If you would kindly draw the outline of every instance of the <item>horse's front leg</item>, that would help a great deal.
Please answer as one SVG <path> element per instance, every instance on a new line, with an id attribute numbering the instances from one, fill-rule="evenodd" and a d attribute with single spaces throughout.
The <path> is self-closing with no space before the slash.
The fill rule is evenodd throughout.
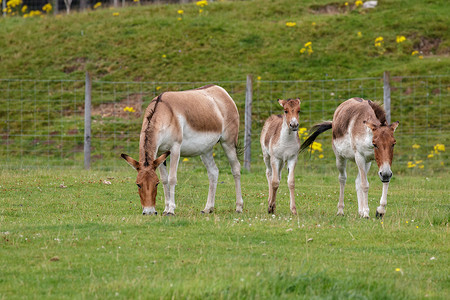
<path id="1" fill-rule="evenodd" d="M 296 215 L 297 213 L 295 201 L 295 182 L 294 173 L 297 161 L 297 156 L 294 156 L 296 157 L 292 159 L 287 162 L 287 166 L 289 174 L 288 175 L 288 185 L 290 193 L 290 209 L 292 213 L 292 214 Z"/>
<path id="2" fill-rule="evenodd" d="M 280 179 L 280 168 L 282 167 L 282 163 L 279 159 L 275 158 L 272 155 L 271 160 L 271 164 L 272 174 L 269 193 L 268 206 L 268 212 L 269 214 L 273 214 L 275 213 L 276 205 L 276 196 L 279 185 Z"/>
<path id="3" fill-rule="evenodd" d="M 212 148 L 211 151 L 203 155 L 201 155 L 202 162 L 203 162 L 207 170 L 209 181 L 209 189 L 207 202 L 205 207 L 202 213 L 212 213 L 214 209 L 215 199 L 215 195 L 217 187 L 218 178 L 219 172 L 219 170 L 216 165 L 214 160 Z"/>
<path id="4" fill-rule="evenodd" d="M 359 181 L 360 188 L 358 196 L 359 209 L 359 213 L 361 217 L 365 218 L 369 218 L 368 196 L 369 184 L 367 178 L 367 172 L 370 167 L 370 163 L 368 167 L 365 159 L 361 154 L 357 153 L 355 156 L 355 161 L 358 167 L 359 174 L 357 180 L 356 184 L 357 186 Z M 358 187 L 357 190 L 358 193 Z"/>
<path id="5" fill-rule="evenodd" d="M 389 185 L 389 182 L 384 182 L 383 185 L 382 194 L 380 202 L 380 206 L 377 208 L 376 213 L 376 217 L 379 218 L 383 218 L 386 212 L 387 198 L 388 189 Z"/>
<path id="6" fill-rule="evenodd" d="M 161 180 L 163 184 L 164 193 L 165 199 L 165 207 L 163 215 L 166 215 L 169 209 L 170 196 L 170 192 L 168 180 L 168 174 L 167 169 L 166 162 L 162 163 L 159 168 L 160 172 Z"/>
<path id="7" fill-rule="evenodd" d="M 168 182 L 169 190 L 168 205 L 167 209 L 164 214 L 165 215 L 175 215 L 174 211 L 176 207 L 175 202 L 175 187 L 177 183 L 177 170 L 179 162 L 180 156 L 180 144 L 174 144 L 170 150 L 171 151 L 170 168 L 169 166 Z"/>

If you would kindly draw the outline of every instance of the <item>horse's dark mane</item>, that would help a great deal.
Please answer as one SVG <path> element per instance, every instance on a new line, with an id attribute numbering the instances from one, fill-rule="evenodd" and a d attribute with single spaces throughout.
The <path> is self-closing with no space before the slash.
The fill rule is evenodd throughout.
<path id="1" fill-rule="evenodd" d="M 383 108 L 378 104 L 369 100 L 368 99 L 368 103 L 373 110 L 377 119 L 380 121 L 382 127 L 383 126 L 387 126 L 386 114 Z"/>
<path id="2" fill-rule="evenodd" d="M 148 121 L 147 127 L 145 130 L 145 138 L 144 143 L 145 157 L 144 166 L 146 167 L 150 165 L 149 160 L 150 160 L 147 149 L 148 149 L 147 145 L 148 141 L 148 137 L 151 129 L 151 120 L 155 112 L 158 105 L 162 100 L 162 95 L 165 93 L 162 93 L 154 100 L 155 104 L 154 108 L 151 110 L 150 111 L 147 117 L 147 121 Z"/>

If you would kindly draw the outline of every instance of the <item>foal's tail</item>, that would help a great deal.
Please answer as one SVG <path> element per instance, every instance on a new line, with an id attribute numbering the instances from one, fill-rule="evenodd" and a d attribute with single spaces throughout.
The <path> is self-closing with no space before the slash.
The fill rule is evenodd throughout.
<path id="1" fill-rule="evenodd" d="M 310 132 L 312 132 L 312 133 L 302 144 L 300 148 L 300 152 L 304 151 L 306 149 L 314 142 L 318 135 L 332 128 L 332 123 L 331 121 L 327 121 L 315 125 L 311 128 Z"/>

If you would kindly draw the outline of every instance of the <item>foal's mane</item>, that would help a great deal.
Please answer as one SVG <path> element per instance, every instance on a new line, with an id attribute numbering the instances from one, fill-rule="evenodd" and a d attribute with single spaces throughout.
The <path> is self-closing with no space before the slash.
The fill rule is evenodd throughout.
<path id="1" fill-rule="evenodd" d="M 382 127 L 383 126 L 387 126 L 386 114 L 383 108 L 378 104 L 369 100 L 368 99 L 368 103 L 373 110 L 377 119 L 380 121 Z"/>
<path id="2" fill-rule="evenodd" d="M 145 130 L 145 138 L 144 142 L 145 156 L 144 166 L 146 167 L 149 166 L 149 159 L 150 161 L 147 148 L 148 149 L 147 145 L 148 145 L 149 134 L 151 130 L 151 120 L 155 113 L 157 107 L 160 102 L 162 102 L 162 95 L 165 93 L 162 93 L 154 100 L 151 102 L 155 102 L 155 106 L 149 112 L 148 116 L 146 117 L 148 122 L 147 124 L 147 128 Z"/>

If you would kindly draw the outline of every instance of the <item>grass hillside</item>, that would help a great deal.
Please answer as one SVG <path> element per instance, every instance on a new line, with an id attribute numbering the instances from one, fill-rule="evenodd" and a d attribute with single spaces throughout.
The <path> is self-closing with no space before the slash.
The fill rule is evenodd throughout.
<path id="1" fill-rule="evenodd" d="M 85 69 L 91 70 L 95 80 L 134 81 L 208 81 L 243 80 L 248 72 L 265 80 L 284 80 L 364 77 L 381 75 L 383 71 L 390 70 L 393 76 L 440 74 L 448 73 L 450 43 L 449 39 L 450 7 L 446 0 L 426 1 L 421 0 L 379 1 L 378 8 L 365 10 L 351 2 L 345 7 L 345 1 L 319 0 L 261 0 L 257 1 L 218 1 L 205 6 L 201 14 L 196 4 L 138 6 L 118 9 L 102 8 L 96 10 L 65 15 L 28 18 L 14 17 L 0 18 L 0 78 L 55 79 L 83 79 Z M 307 42 L 311 42 L 312 53 L 299 53 Z M 374 41 L 378 37 L 383 37 L 383 42 L 377 48 Z M 396 43 L 397 36 L 404 36 L 406 40 L 400 43 Z M 287 22 L 294 22 L 293 26 L 287 26 Z M 413 51 L 418 51 L 418 55 L 411 55 Z"/>

